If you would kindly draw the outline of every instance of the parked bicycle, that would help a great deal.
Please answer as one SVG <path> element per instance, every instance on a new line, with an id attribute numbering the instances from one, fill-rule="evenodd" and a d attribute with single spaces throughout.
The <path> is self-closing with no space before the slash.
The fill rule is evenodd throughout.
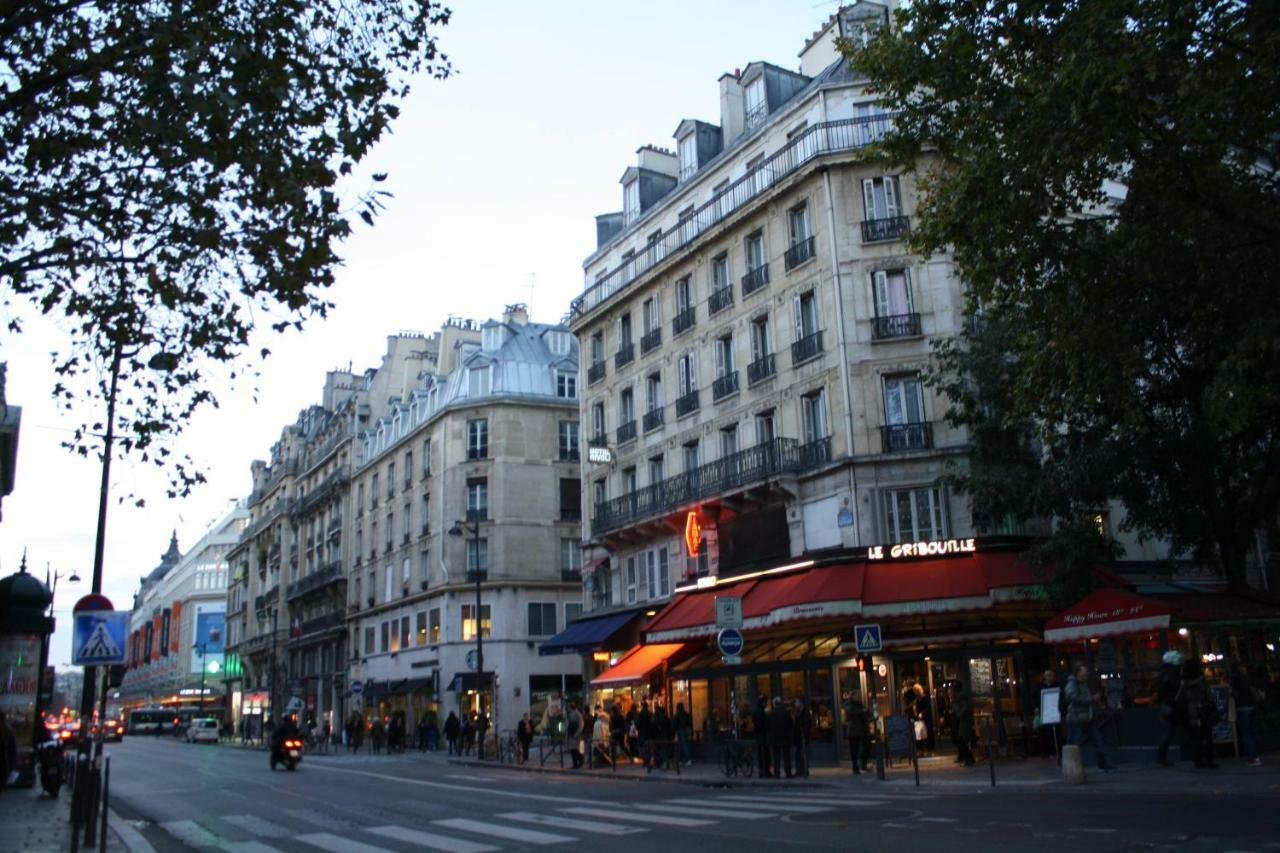
<path id="1" fill-rule="evenodd" d="M 752 743 L 735 739 L 726 739 L 722 745 L 721 752 L 721 769 L 726 777 L 741 776 L 748 778 L 754 775 L 755 765 Z"/>

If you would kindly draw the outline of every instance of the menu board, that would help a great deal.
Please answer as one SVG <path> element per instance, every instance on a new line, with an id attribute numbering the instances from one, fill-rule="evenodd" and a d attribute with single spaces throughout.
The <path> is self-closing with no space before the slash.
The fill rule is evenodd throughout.
<path id="1" fill-rule="evenodd" d="M 914 741 L 914 728 L 912 722 L 908 717 L 895 715 L 884 718 L 884 722 L 889 756 L 896 758 L 911 757 Z"/>
<path id="2" fill-rule="evenodd" d="M 1218 713 L 1218 721 L 1213 728 L 1213 743 L 1234 743 L 1236 739 L 1235 735 L 1234 726 L 1229 717 L 1230 703 L 1230 691 L 1227 685 L 1211 687 Z"/>
<path id="3" fill-rule="evenodd" d="M 993 685 L 991 660 L 987 658 L 978 658 L 970 661 L 971 692 L 972 696 L 985 696 L 991 694 Z"/>

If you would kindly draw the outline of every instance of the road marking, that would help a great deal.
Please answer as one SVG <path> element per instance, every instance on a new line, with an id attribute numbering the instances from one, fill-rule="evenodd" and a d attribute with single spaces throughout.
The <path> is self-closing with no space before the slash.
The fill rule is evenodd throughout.
<path id="1" fill-rule="evenodd" d="M 393 782 L 400 787 L 407 784 L 458 792 L 480 793 L 488 797 L 499 796 L 548 802 L 561 803 L 565 800 L 564 795 L 543 795 L 511 791 L 498 787 L 474 787 L 452 783 L 433 782 L 389 774 L 334 767 L 316 765 L 316 769 L 330 772 L 369 777 Z"/>
<path id="2" fill-rule="evenodd" d="M 221 849 L 230 853 L 282 853 L 278 849 L 255 840 L 235 842 L 222 841 Z"/>
<path id="3" fill-rule="evenodd" d="M 905 824 L 894 822 L 884 822 L 880 825 L 885 828 L 902 829 L 908 829 L 912 827 L 908 824 Z"/>
<path id="4" fill-rule="evenodd" d="M 759 807 L 762 803 L 771 810 L 802 814 L 826 812 L 831 810 L 832 806 L 783 803 L 775 801 L 763 801 L 757 797 L 735 796 L 722 796 L 715 798 L 714 802 L 721 803 L 730 808 L 752 808 Z M 674 803 L 688 803 L 687 799 L 664 801 Z"/>
<path id="5" fill-rule="evenodd" d="M 445 778 L 457 779 L 488 783 L 499 781 L 496 777 L 477 775 L 454 774 L 445 774 Z"/>
<path id="6" fill-rule="evenodd" d="M 390 825 L 378 827 L 365 827 L 364 831 L 382 836 L 449 853 L 484 853 L 501 849 L 490 845 L 426 832 L 401 826 Z"/>
<path id="7" fill-rule="evenodd" d="M 522 842 L 540 845 L 576 841 L 575 837 L 498 825 L 464 818 L 454 818 L 434 821 L 435 825 Z"/>
<path id="8" fill-rule="evenodd" d="M 298 819 L 307 825 L 329 830 L 345 831 L 351 828 L 350 822 L 334 818 L 317 810 L 309 809 L 282 809 L 283 813 Z"/>
<path id="9" fill-rule="evenodd" d="M 1087 833 L 1104 834 L 1114 833 L 1118 830 L 1111 828 L 1094 828 L 1072 827 L 1071 831 Z"/>
<path id="10" fill-rule="evenodd" d="M 249 814 L 241 815 L 224 815 L 219 817 L 220 820 L 238 827 L 256 835 L 267 837 L 284 837 L 290 835 L 288 831 L 255 815 Z"/>
<path id="11" fill-rule="evenodd" d="M 922 822 L 945 823 L 954 823 L 958 819 L 947 817 L 921 817 L 917 819 Z"/>
<path id="12" fill-rule="evenodd" d="M 630 807 L 651 811 L 668 812 L 703 817 L 710 817 L 720 819 L 737 819 L 752 820 L 774 818 L 780 816 L 775 812 L 759 812 L 735 810 L 727 807 L 723 808 L 718 808 L 657 804 L 634 804 Z"/>
<path id="13" fill-rule="evenodd" d="M 856 805 L 860 806 L 871 805 L 887 805 L 891 799 L 876 796 L 868 797 L 857 796 L 850 798 L 789 796 L 784 798 L 758 798 L 756 802 L 770 808 L 774 802 L 783 803 L 794 803 L 806 805 L 818 805 L 833 806 Z"/>
<path id="14" fill-rule="evenodd" d="M 628 826 L 620 824 L 585 820 L 528 812 L 511 812 L 495 816 L 504 819 L 556 827 L 564 829 L 616 836 L 647 832 L 647 828 Z"/>
<path id="15" fill-rule="evenodd" d="M 218 846 L 221 839 L 215 834 L 202 827 L 193 820 L 166 821 L 160 824 L 163 829 L 187 845 L 193 847 Z"/>
<path id="16" fill-rule="evenodd" d="M 108 814 L 111 827 L 117 834 L 130 853 L 155 853 L 154 848 L 136 828 L 112 809 L 108 809 Z"/>
<path id="17" fill-rule="evenodd" d="M 328 833 L 316 833 L 308 835 L 297 836 L 295 840 L 335 853 L 395 853 L 385 848 L 370 845 Z"/>
<path id="18" fill-rule="evenodd" d="M 653 814 L 639 814 L 632 812 L 627 812 L 620 816 L 616 810 L 610 810 L 603 808 L 579 807 L 572 807 L 558 810 L 565 813 L 612 819 L 622 819 L 633 822 L 658 824 L 670 826 L 691 827 L 711 825 L 716 822 L 711 820 Z"/>

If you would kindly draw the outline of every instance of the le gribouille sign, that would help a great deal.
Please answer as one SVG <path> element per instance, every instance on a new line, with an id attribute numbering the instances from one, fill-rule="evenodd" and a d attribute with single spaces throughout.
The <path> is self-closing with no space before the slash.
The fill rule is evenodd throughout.
<path id="1" fill-rule="evenodd" d="M 896 544 L 891 546 L 868 546 L 867 560 L 880 560 L 968 554 L 976 552 L 975 538 L 951 539 Z"/>

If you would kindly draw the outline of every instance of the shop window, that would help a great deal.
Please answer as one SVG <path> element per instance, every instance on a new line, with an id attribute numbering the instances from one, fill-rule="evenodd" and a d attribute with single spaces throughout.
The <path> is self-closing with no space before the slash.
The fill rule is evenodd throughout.
<path id="1" fill-rule="evenodd" d="M 461 637 L 464 642 L 475 640 L 475 607 L 471 604 L 464 604 L 461 608 L 461 620 L 462 632 Z M 491 624 L 490 605 L 481 605 L 480 614 L 480 626 L 482 638 L 486 639 L 491 636 Z"/>
<path id="2" fill-rule="evenodd" d="M 427 613 L 424 611 L 419 611 L 416 615 L 416 644 L 421 647 L 427 645 Z"/>
<path id="3" fill-rule="evenodd" d="M 441 638 L 441 608 L 431 608 L 428 614 L 428 631 L 430 643 L 434 645 L 439 643 Z"/>

